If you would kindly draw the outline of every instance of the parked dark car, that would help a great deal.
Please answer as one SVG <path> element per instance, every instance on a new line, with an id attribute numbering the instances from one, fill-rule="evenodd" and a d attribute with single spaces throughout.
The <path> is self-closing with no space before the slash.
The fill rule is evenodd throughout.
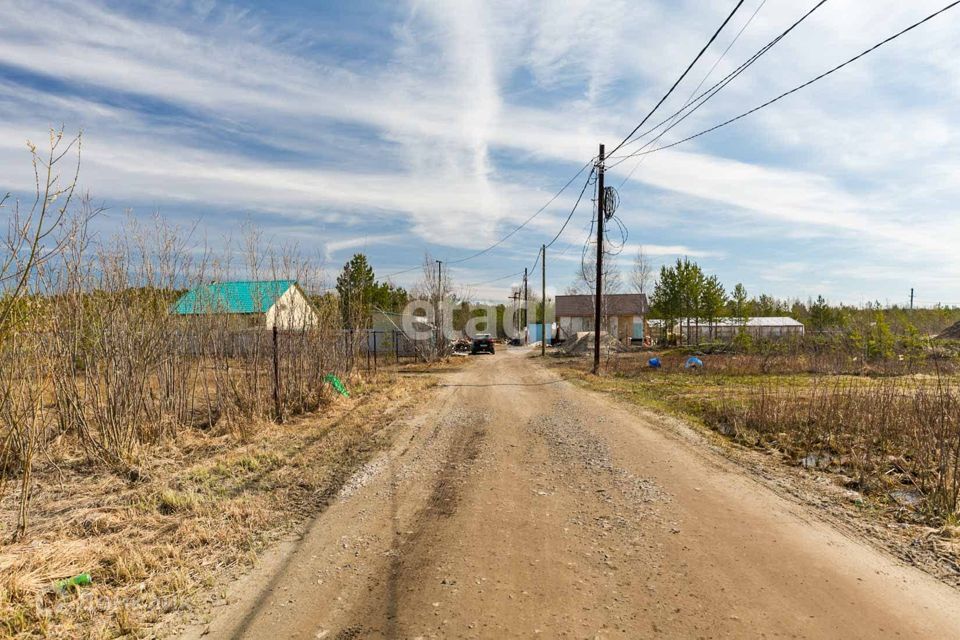
<path id="1" fill-rule="evenodd" d="M 488 334 L 477 334 L 473 339 L 471 349 L 471 354 L 475 355 L 482 352 L 487 352 L 491 354 L 495 354 L 494 339 Z"/>

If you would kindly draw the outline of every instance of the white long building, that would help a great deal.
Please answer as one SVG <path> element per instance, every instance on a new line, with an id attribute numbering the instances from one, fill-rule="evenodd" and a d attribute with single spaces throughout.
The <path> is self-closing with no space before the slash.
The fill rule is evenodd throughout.
<path id="1" fill-rule="evenodd" d="M 779 339 L 804 336 L 804 324 L 792 318 L 784 316 L 775 317 L 727 318 L 718 318 L 711 321 L 705 319 L 683 318 L 676 321 L 670 328 L 669 333 L 673 336 L 681 336 L 683 344 L 695 344 L 708 341 L 731 341 L 742 331 L 751 337 L 757 339 Z M 663 321 L 650 320 L 651 330 L 655 333 L 663 331 Z"/>

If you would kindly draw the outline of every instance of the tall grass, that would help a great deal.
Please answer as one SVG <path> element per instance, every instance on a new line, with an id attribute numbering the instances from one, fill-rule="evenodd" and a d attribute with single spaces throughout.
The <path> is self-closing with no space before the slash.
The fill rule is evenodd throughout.
<path id="1" fill-rule="evenodd" d="M 852 351 L 841 346 L 830 348 L 793 343 L 781 345 L 777 348 L 761 353 L 726 352 L 712 353 L 708 352 L 708 373 L 722 375 L 791 375 L 795 374 L 873 376 L 900 376 L 916 374 L 951 374 L 960 371 L 957 358 L 942 356 L 939 350 L 934 348 L 895 354 L 891 357 L 880 359 L 864 359 L 862 352 Z M 647 369 L 647 358 L 658 356 L 665 370 L 682 370 L 687 359 L 692 355 L 704 355 L 705 349 L 683 349 L 657 353 L 647 353 L 642 357 L 617 355 L 611 358 L 610 371 L 622 374 L 636 373 Z"/>
<path id="2" fill-rule="evenodd" d="M 169 309 L 184 290 L 212 281 L 293 279 L 308 291 L 322 287 L 322 273 L 311 261 L 300 258 L 296 250 L 267 247 L 251 232 L 239 258 L 228 249 L 217 254 L 191 245 L 188 234 L 157 217 L 146 227 L 130 219 L 114 237 L 93 242 L 87 226 L 93 212 L 87 200 L 76 217 L 60 228 L 61 255 L 32 270 L 6 339 L 0 341 L 0 483 L 17 487 L 21 499 L 14 537 L 23 536 L 27 528 L 34 462 L 41 456 L 54 465 L 79 454 L 87 462 L 137 479 L 155 444 L 176 441 L 184 429 L 218 429 L 246 439 L 260 423 L 321 408 L 328 392 L 323 379 L 329 372 L 342 375 L 363 359 L 351 357 L 335 306 L 318 308 L 319 323 L 278 332 L 275 343 L 272 332 L 248 318 L 219 313 L 193 317 L 175 316 Z M 275 366 L 280 384 L 275 390 Z"/>
<path id="3" fill-rule="evenodd" d="M 960 509 L 960 387 L 939 374 L 932 379 L 882 378 L 865 383 L 858 379 L 817 377 L 809 387 L 763 382 L 751 395 L 735 397 L 724 396 L 703 406 L 703 413 L 707 423 L 739 439 L 775 446 L 799 460 L 809 459 L 850 475 L 856 488 L 869 493 L 889 489 L 892 481 L 907 486 L 918 494 L 929 515 L 942 519 L 954 517 Z"/>

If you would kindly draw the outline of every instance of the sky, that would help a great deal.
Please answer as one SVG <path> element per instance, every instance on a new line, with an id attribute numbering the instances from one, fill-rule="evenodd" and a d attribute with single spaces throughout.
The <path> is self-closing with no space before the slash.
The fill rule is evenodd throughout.
<path id="1" fill-rule="evenodd" d="M 425 254 L 452 262 L 492 245 L 543 206 L 605 144 L 609 150 L 634 128 L 694 57 L 734 6 L 733 0 L 609 0 L 600 4 L 578 0 L 351 2 L 0 2 L 0 191 L 27 198 L 34 184 L 26 140 L 43 143 L 51 126 L 84 133 L 80 186 L 108 209 L 95 223 L 101 235 L 118 229 L 125 210 L 145 219 L 157 211 L 207 244 L 236 232 L 248 220 L 270 241 L 319 257 L 333 275 L 355 251 L 367 254 L 378 276 L 411 287 Z M 906 304 L 913 286 L 918 305 L 960 304 L 960 8 L 952 10 L 830 77 L 734 124 L 682 145 L 610 167 L 605 179 L 620 192 L 619 218 L 629 235 L 616 263 L 626 273 L 641 245 L 656 267 L 688 255 L 730 288 L 741 281 L 751 293 L 805 299 L 822 295 L 834 302 Z M 741 113 L 817 75 L 947 4 L 946 0 L 830 0 L 735 81 L 662 139 L 670 143 Z M 680 108 L 705 76 L 707 88 L 809 10 L 814 0 L 748 0 L 654 118 L 656 122 Z M 449 267 L 453 280 L 480 298 L 504 302 L 522 272 L 561 228 L 584 182 L 582 177 L 522 229 L 491 252 Z M 591 222 L 591 189 L 548 255 L 547 294 L 562 293 L 574 279 Z M 530 286 L 540 289 L 539 265 Z"/>

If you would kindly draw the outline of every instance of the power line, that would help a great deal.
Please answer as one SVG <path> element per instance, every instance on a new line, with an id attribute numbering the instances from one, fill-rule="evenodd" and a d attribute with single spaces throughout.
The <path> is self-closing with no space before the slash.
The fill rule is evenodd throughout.
<path id="1" fill-rule="evenodd" d="M 389 278 L 408 273 L 423 268 L 423 265 L 419 265 L 411 268 L 385 275 L 384 278 Z"/>
<path id="2" fill-rule="evenodd" d="M 646 122 L 667 99 L 708 49 L 716 39 L 727 24 L 733 17 L 742 5 L 745 0 L 739 0 L 733 9 L 693 60 L 666 93 L 636 127 L 615 147 L 611 150 L 609 155 L 612 155 L 632 137 Z"/>
<path id="3" fill-rule="evenodd" d="M 591 245 L 595 244 L 594 237 L 594 228 L 598 221 L 598 202 L 599 196 L 597 191 L 594 191 L 596 197 L 592 201 L 591 221 L 589 231 L 582 248 L 580 262 L 580 275 L 584 282 L 589 286 L 589 279 L 587 276 L 585 262 L 588 251 Z"/>
<path id="4" fill-rule="evenodd" d="M 745 0 L 739 0 L 731 12 L 689 65 L 667 92 L 636 127 L 613 149 L 612 154 L 631 138 L 646 122 L 667 99 L 709 48 L 740 8 Z M 520 225 L 489 247 L 468 256 L 454 260 L 444 261 L 449 265 L 462 263 L 485 254 L 497 247 L 523 228 L 553 203 L 593 161 L 592 157 L 547 203 Z M 411 272 L 422 267 L 413 267 L 405 270 L 393 273 L 386 276 L 388 278 Z"/>
<path id="5" fill-rule="evenodd" d="M 661 126 L 677 117 L 682 111 L 688 107 L 704 84 L 710 77 L 727 54 L 737 42 L 756 17 L 760 11 L 766 4 L 767 0 L 761 0 L 754 11 L 738 31 L 735 36 L 716 60 L 697 86 L 693 89 L 681 108 L 665 120 L 661 122 L 651 129 L 631 141 L 628 145 L 643 139 L 647 135 Z M 645 158 L 641 157 L 631 170 L 619 185 L 617 189 L 621 189 L 643 163 Z M 824 0 L 819 4 L 823 4 Z"/>
<path id="6" fill-rule="evenodd" d="M 504 242 L 526 226 L 530 222 L 539 215 L 557 199 L 582 173 L 593 162 L 592 158 L 585 163 L 575 175 L 545 204 L 521 224 L 499 240 L 485 249 L 469 256 L 460 259 L 445 261 L 449 264 L 456 264 L 464 262 L 484 254 L 495 248 Z"/>
<path id="7" fill-rule="evenodd" d="M 594 174 L 594 170 L 591 170 L 577 199 L 570 213 L 559 231 L 550 242 L 545 245 L 547 248 L 551 247 L 562 234 L 580 203 L 587 187 L 590 183 L 590 181 Z"/>
<path id="8" fill-rule="evenodd" d="M 764 55 L 811 15 L 825 4 L 827 0 L 821 0 L 782 32 L 755 52 L 735 69 L 698 95 L 692 101 L 688 100 L 683 107 L 636 137 L 624 146 L 628 146 L 638 142 L 643 138 L 671 121 L 686 110 L 691 104 L 698 105 L 694 108 L 699 108 L 701 102 L 707 101 L 728 85 L 735 78 Z M 748 25 L 744 25 L 742 32 Z"/>
<path id="9" fill-rule="evenodd" d="M 750 25 L 768 0 L 762 0 L 748 19 L 738 31 L 735 36 L 716 60 L 700 82 L 691 92 L 686 101 L 685 106 L 689 104 L 703 85 L 716 69 L 720 63 Z"/>
<path id="10" fill-rule="evenodd" d="M 691 109 L 635 152 L 622 156 L 608 167 L 613 168 L 629 159 L 644 154 L 639 153 L 653 144 L 699 109 L 704 104 L 722 90 L 791 32 L 817 10 L 825 4 L 827 0 L 821 0 L 784 31 L 771 41 L 762 47 L 736 69 L 709 88 L 668 118 L 662 121 L 630 142 L 636 142 L 672 120 L 693 105 Z"/>
<path id="11" fill-rule="evenodd" d="M 640 123 L 614 148 L 614 152 L 626 143 L 646 122 L 666 100 L 709 48 L 743 4 L 742 0 L 735 5 L 731 12 L 683 73 L 668 91 Z M 643 135 L 644 136 L 670 121 L 687 108 L 695 95 L 756 16 L 767 0 L 762 0 L 754 12 L 714 63 L 712 67 L 689 96 L 682 109 L 671 116 Z M 744 65 L 696 98 L 700 100 L 705 94 L 711 97 L 754 62 L 815 10 L 827 1 L 822 0 L 816 6 L 776 39 L 756 53 Z M 592 170 L 574 206 L 557 235 L 545 247 L 551 247 L 564 231 L 578 206 L 593 174 Z M 533 265 L 534 270 L 542 255 L 543 250 L 541 248 Z M 617 221 L 624 239 L 626 231 L 622 223 Z"/>
<path id="12" fill-rule="evenodd" d="M 682 144 L 740 120 L 834 73 L 934 18 L 959 4 L 960 0 L 953 2 L 936 12 L 894 34 L 857 55 L 808 81 L 746 112 L 707 129 L 670 144 L 648 150 L 643 149 L 658 140 L 741 73 L 813 12 L 827 1 L 822 0 L 783 33 L 764 47 L 733 72 L 695 99 L 696 106 L 637 152 L 622 156 L 617 164 L 631 157 L 642 156 Z M 460 259 L 447 261 L 451 264 L 463 262 L 484 255 L 504 242 L 524 227 L 556 200 L 591 163 L 592 158 L 540 209 L 516 228 L 492 245 L 483 250 Z M 641 122 L 614 150 L 618 149 L 627 143 L 671 94 L 720 33 L 742 4 L 741 0 L 710 40 L 667 93 Z M 647 135 L 689 108 L 689 99 L 683 108 L 643 135 Z M 552 245 L 563 232 L 576 209 L 575 205 L 560 231 L 548 246 Z M 578 199 L 578 205 L 590 179 L 590 175 Z M 420 267 L 416 267 L 390 275 L 398 275 L 412 271 Z M 537 262 L 541 255 L 538 251 Z"/>
<path id="13" fill-rule="evenodd" d="M 479 286 L 496 282 L 504 280 L 509 278 L 521 276 L 523 273 L 522 271 L 513 273 L 489 280 L 481 282 L 474 283 L 462 285 L 464 287 L 472 287 Z"/>
<path id="14" fill-rule="evenodd" d="M 593 236 L 593 225 L 595 221 L 593 217 L 593 212 L 591 212 L 591 218 L 590 223 L 588 228 L 586 225 L 581 229 L 587 230 L 587 240 Z M 558 255 L 564 255 L 572 248 L 579 245 L 571 242 L 567 242 L 566 247 L 560 251 Z"/>
<path id="15" fill-rule="evenodd" d="M 746 117 L 791 95 L 838 71 L 896 39 L 960 4 L 960 0 L 956 0 L 930 15 L 881 41 L 857 55 L 808 81 L 791 89 L 756 107 L 707 129 L 672 143 L 645 151 L 639 151 L 624 157 L 624 158 L 650 154 L 677 146 L 712 132 Z"/>
<path id="16" fill-rule="evenodd" d="M 537 256 L 530 270 L 533 271 L 539 263 L 540 258 L 543 252 L 542 248 L 538 250 Z"/>
<path id="17" fill-rule="evenodd" d="M 550 242 L 545 245 L 546 248 L 551 247 L 562 234 L 571 220 L 581 201 L 587 187 L 595 172 L 593 168 L 588 175 L 583 187 L 576 201 L 558 233 L 554 237 Z M 537 258 L 531 267 L 531 271 L 535 270 L 540 258 L 542 254 L 542 249 L 538 253 Z"/>
<path id="18" fill-rule="evenodd" d="M 707 129 L 670 144 L 647 151 L 642 150 L 654 143 L 696 110 L 708 99 L 714 95 L 771 48 L 811 14 L 822 6 L 827 0 L 822 0 L 789 28 L 755 54 L 733 72 L 698 97 L 696 106 L 679 120 L 660 133 L 655 139 L 649 142 L 637 152 L 622 157 L 617 164 L 631 157 L 648 154 L 679 145 L 733 123 L 754 113 L 794 93 L 815 83 L 866 56 L 883 46 L 913 30 L 952 8 L 960 4 L 960 0 L 950 3 L 941 9 L 935 12 L 881 41 L 857 55 L 808 81 L 746 112 Z M 688 68 L 667 94 L 648 115 L 615 149 L 621 148 L 635 134 L 677 86 L 703 52 L 703 50 Z M 645 136 L 671 120 L 690 106 L 689 100 L 681 110 L 671 116 L 649 131 L 642 135 Z M 572 216 L 573 210 L 564 224 L 564 228 Z M 552 244 L 560 234 L 558 234 L 551 243 Z M 732 14 L 723 24 L 729 21 Z M 538 261 L 542 253 L 538 253 Z M 716 38 L 716 33 L 710 42 Z M 740 7 L 739 3 L 734 11 Z M 589 245 L 589 239 L 585 246 Z"/>
<path id="19" fill-rule="evenodd" d="M 565 183 L 542 207 L 507 234 L 491 245 L 484 249 L 468 256 L 452 260 L 444 260 L 444 263 L 450 265 L 462 263 L 485 254 L 500 245 L 522 229 L 551 205 L 583 172 L 583 171 L 593 163 L 593 157 L 580 168 L 578 172 Z M 384 277 L 388 278 L 414 271 L 423 267 L 421 266 L 417 266 L 390 274 Z"/>

